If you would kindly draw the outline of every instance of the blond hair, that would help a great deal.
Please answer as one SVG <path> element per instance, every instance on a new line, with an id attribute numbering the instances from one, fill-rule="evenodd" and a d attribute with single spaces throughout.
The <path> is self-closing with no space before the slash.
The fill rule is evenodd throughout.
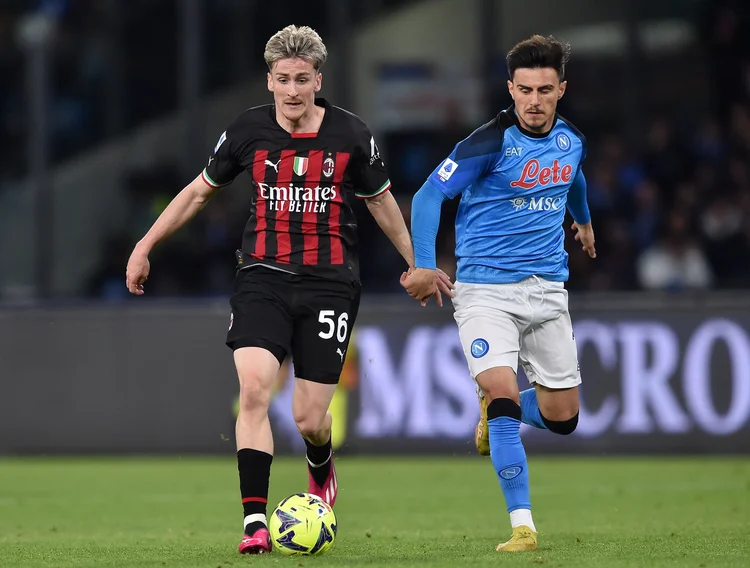
<path id="1" fill-rule="evenodd" d="M 327 58 L 327 50 L 319 34 L 313 29 L 307 26 L 298 27 L 294 25 L 289 25 L 276 33 L 268 40 L 264 53 L 264 58 L 270 71 L 276 62 L 282 59 L 297 57 L 310 61 L 316 71 L 320 70 Z"/>

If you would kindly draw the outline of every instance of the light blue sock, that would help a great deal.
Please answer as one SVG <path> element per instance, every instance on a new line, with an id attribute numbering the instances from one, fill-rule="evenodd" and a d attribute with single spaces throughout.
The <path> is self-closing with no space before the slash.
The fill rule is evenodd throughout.
<path id="1" fill-rule="evenodd" d="M 531 509 L 527 461 L 525 451 L 520 438 L 520 420 L 507 416 L 498 416 L 489 420 L 489 435 L 491 459 L 501 486 L 509 513 L 518 509 Z M 490 416 L 494 415 L 489 408 Z M 508 402 L 512 402 L 507 399 L 501 399 Z M 494 400 L 491 404 L 500 401 Z"/>
<path id="2" fill-rule="evenodd" d="M 525 424 L 541 429 L 547 429 L 547 428 L 542 419 L 538 405 L 536 391 L 534 387 L 530 388 L 520 392 L 520 404 L 522 412 L 522 417 L 521 421 Z"/>

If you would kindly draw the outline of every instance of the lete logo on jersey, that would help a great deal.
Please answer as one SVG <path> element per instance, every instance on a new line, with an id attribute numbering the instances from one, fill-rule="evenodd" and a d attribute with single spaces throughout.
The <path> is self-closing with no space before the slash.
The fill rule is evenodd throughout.
<path id="1" fill-rule="evenodd" d="M 555 159 L 551 167 L 541 167 L 540 162 L 536 159 L 531 159 L 524 165 L 523 170 L 518 180 L 510 182 L 510 187 L 519 187 L 525 189 L 531 189 L 538 185 L 545 186 L 550 184 L 571 183 L 573 168 L 570 164 L 566 164 L 561 167 L 559 160 Z"/>

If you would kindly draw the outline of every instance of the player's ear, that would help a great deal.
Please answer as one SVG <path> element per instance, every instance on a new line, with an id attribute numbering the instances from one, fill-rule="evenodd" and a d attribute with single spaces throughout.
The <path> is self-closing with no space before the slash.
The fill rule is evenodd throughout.
<path id="1" fill-rule="evenodd" d="M 317 92 L 321 91 L 322 85 L 322 73 L 317 73 L 316 76 L 315 83 L 315 87 L 314 91 Z"/>
<path id="2" fill-rule="evenodd" d="M 567 81 L 562 81 L 560 85 L 559 91 L 558 94 L 558 100 L 560 100 L 563 96 L 565 92 L 567 84 Z"/>
<path id="3" fill-rule="evenodd" d="M 510 94 L 512 98 L 514 98 L 513 95 L 514 95 L 513 88 L 513 82 L 510 80 L 507 81 L 507 86 Z"/>
<path id="4" fill-rule="evenodd" d="M 269 72 L 267 75 L 267 87 L 269 91 L 273 92 L 273 81 L 271 73 Z"/>

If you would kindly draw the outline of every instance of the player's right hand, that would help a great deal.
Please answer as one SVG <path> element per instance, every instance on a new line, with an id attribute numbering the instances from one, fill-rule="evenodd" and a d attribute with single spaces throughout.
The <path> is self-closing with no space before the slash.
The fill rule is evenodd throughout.
<path id="1" fill-rule="evenodd" d="M 436 270 L 416 268 L 402 274 L 400 281 L 401 285 L 404 287 L 411 297 L 419 301 L 424 307 L 429 298 L 439 292 L 437 284 Z M 438 304 L 442 306 L 442 298 L 438 298 Z"/>
<path id="2" fill-rule="evenodd" d="M 148 255 L 136 248 L 131 255 L 128 262 L 126 270 L 126 285 L 131 294 L 138 295 L 144 295 L 144 290 L 143 285 L 147 280 L 150 270 L 150 263 L 148 259 Z"/>

